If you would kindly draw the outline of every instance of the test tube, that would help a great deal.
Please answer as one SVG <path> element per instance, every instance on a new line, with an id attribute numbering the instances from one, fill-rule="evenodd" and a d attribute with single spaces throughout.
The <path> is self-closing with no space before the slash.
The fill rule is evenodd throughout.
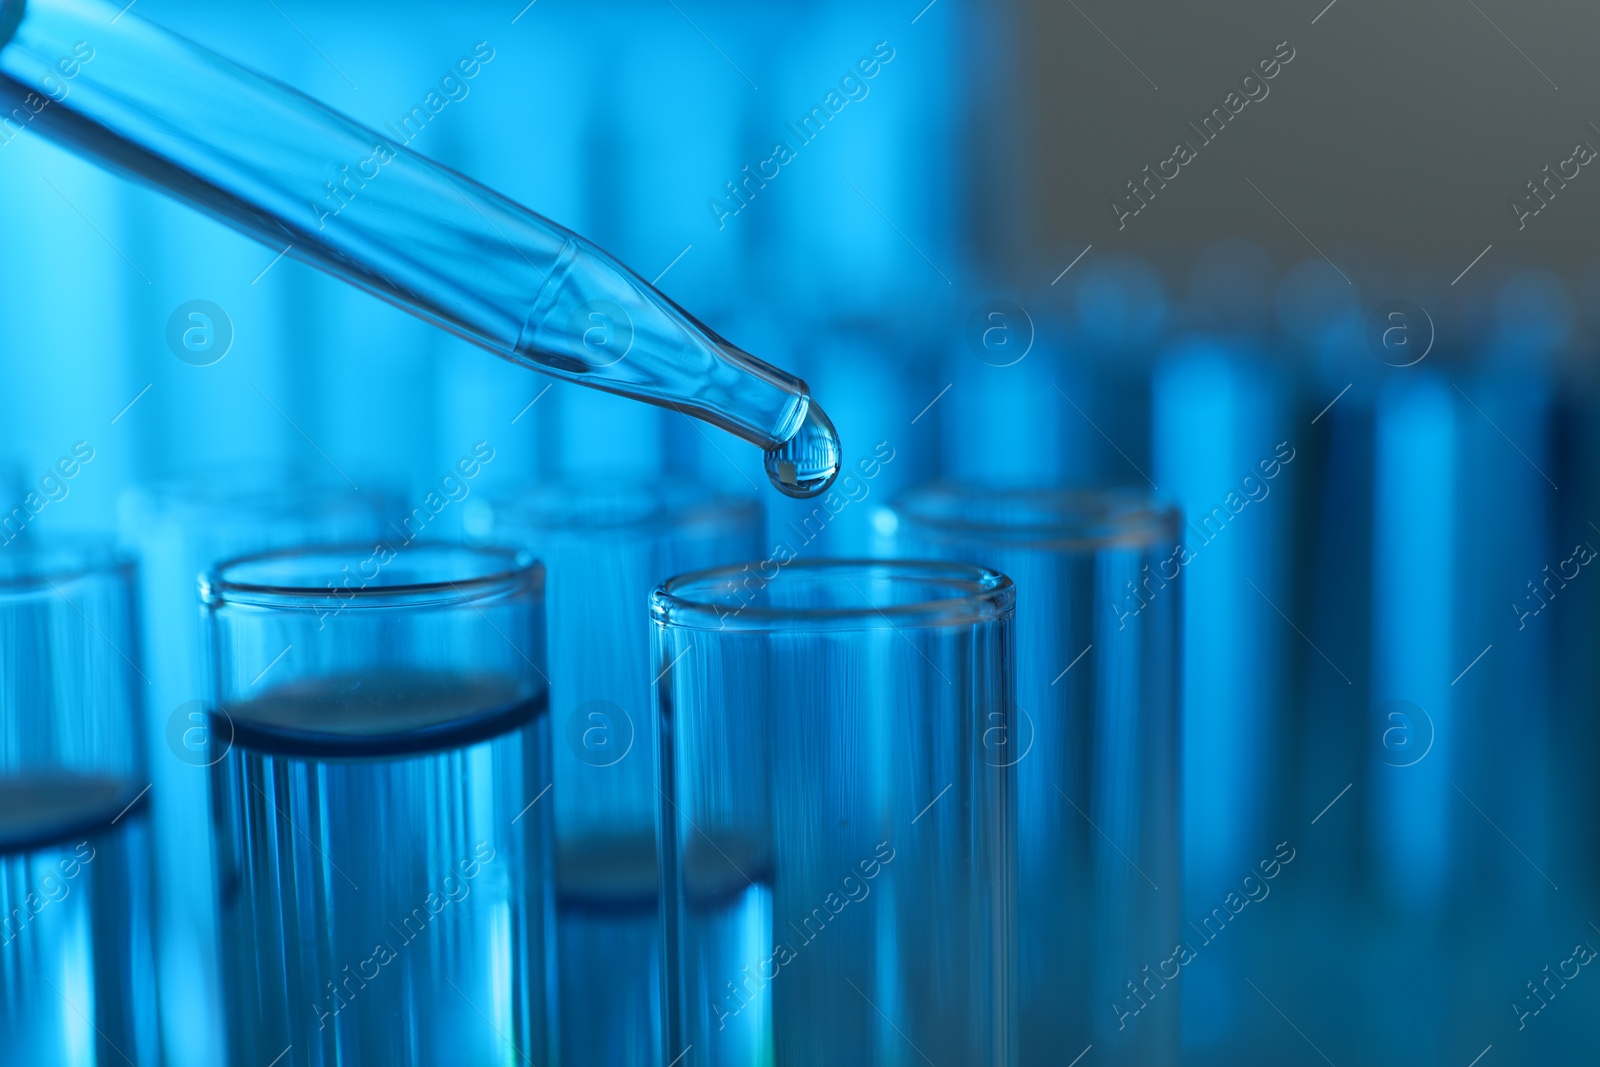
<path id="1" fill-rule="evenodd" d="M 948 477 L 1008 484 L 1058 484 L 1071 450 L 1069 437 L 1083 423 L 1063 399 L 1060 337 L 1051 335 L 1042 316 L 1007 298 L 981 299 L 973 296 L 960 341 L 949 344 L 939 367 L 947 390 L 929 410 L 917 415 L 918 421 L 939 420 L 940 469 Z M 1069 397 L 1074 388 L 1069 380 L 1064 393 Z"/>
<path id="2" fill-rule="evenodd" d="M 665 1062 L 679 1061 L 689 1048 L 702 1065 L 906 1064 L 938 1055 L 940 1062 L 1011 1065 L 1014 1061 L 1015 762 L 1007 746 L 1013 714 L 1013 583 L 995 571 L 965 563 L 784 560 L 691 573 L 667 581 L 652 596 L 661 799 L 659 804 L 667 997 Z"/>
<path id="3" fill-rule="evenodd" d="M 1475 580 L 1458 584 L 1455 659 L 1461 664 L 1451 672 L 1459 724 L 1472 724 L 1459 733 L 1452 793 L 1463 792 L 1511 833 L 1528 855 L 1553 861 L 1572 839 L 1565 825 L 1577 798 L 1552 786 L 1570 732 L 1562 728 L 1552 678 L 1562 666 L 1556 637 L 1583 584 L 1583 559 L 1592 558 L 1596 535 L 1587 518 L 1560 515 L 1560 447 L 1555 428 L 1556 359 L 1574 324 L 1576 305 L 1564 280 L 1543 270 L 1522 270 L 1507 279 L 1493 296 L 1491 325 L 1471 365 L 1449 375 L 1459 409 L 1458 460 L 1465 476 L 1457 488 L 1456 559 Z M 1463 905 L 1485 918 L 1510 909 L 1532 923 L 1564 920 L 1553 885 L 1525 864 L 1505 863 L 1504 840 L 1468 807 L 1465 813 L 1478 821 L 1460 827 L 1458 870 L 1472 875 L 1449 878 L 1457 890 L 1470 888 Z M 1496 646 L 1464 675 L 1460 671 L 1490 643 Z"/>
<path id="4" fill-rule="evenodd" d="M 407 548 L 312 548 L 250 556 L 221 564 L 201 584 L 210 622 L 216 685 L 210 744 L 219 757 L 212 770 L 229 1063 L 266 1062 L 292 1048 L 295 1062 L 417 1064 L 547 1062 L 547 941 L 550 917 L 548 764 L 542 568 L 523 552 L 420 543 Z"/>
<path id="5" fill-rule="evenodd" d="M 150 929 L 149 786 L 137 724 L 145 681 L 138 675 L 133 567 L 103 546 L 85 543 L 13 548 L 0 556 L 0 1059 L 17 1064 L 157 1063 L 160 1049 Z"/>
<path id="6" fill-rule="evenodd" d="M 1296 369 L 1293 418 L 1284 423 L 1303 439 L 1290 475 L 1299 485 L 1289 534 L 1282 535 L 1291 573 L 1304 575 L 1297 624 L 1306 635 L 1298 656 L 1291 656 L 1286 686 L 1298 711 L 1284 722 L 1285 748 L 1291 760 L 1282 800 L 1286 810 L 1317 812 L 1348 783 L 1363 799 L 1370 794 L 1358 774 L 1377 751 L 1399 762 L 1406 757 L 1381 743 L 1392 721 L 1373 731 L 1370 722 L 1370 643 L 1367 639 L 1372 590 L 1369 583 L 1350 579 L 1370 572 L 1373 549 L 1374 398 L 1386 373 L 1415 374 L 1410 368 L 1389 367 L 1425 356 L 1431 340 L 1426 317 L 1397 303 L 1364 317 L 1360 294 L 1327 261 L 1315 256 L 1286 271 L 1275 293 L 1278 330 L 1273 341 L 1280 360 Z M 1361 876 L 1359 819 L 1318 820 L 1318 846 L 1305 862 L 1322 865 L 1299 898 L 1319 914 L 1357 905 Z M 1339 666 L 1351 683 L 1329 676 L 1323 655 Z M 1392 746 L 1409 743 L 1396 731 L 1387 735 Z M 1374 338 L 1366 337 L 1369 319 L 1377 324 Z"/>
<path id="7" fill-rule="evenodd" d="M 1067 340 L 1056 344 L 1072 356 L 1053 371 L 1060 376 L 1052 394 L 1067 425 L 1066 455 L 1061 457 L 1061 477 L 1052 484 L 1075 486 L 1143 485 L 1151 466 L 1151 365 L 1160 348 L 1168 314 L 1167 295 L 1160 275 L 1145 260 L 1114 254 L 1104 259 L 1090 258 L 1060 283 L 1064 287 L 1077 277 Z"/>
<path id="8" fill-rule="evenodd" d="M 1178 627 L 1184 582 L 1175 513 L 1130 490 L 1083 492 L 934 485 L 913 490 L 896 499 L 883 524 L 898 555 L 975 561 L 1010 574 L 1016 582 L 1018 735 L 1011 740 L 1017 773 L 1020 1060 L 1022 1067 L 1061 1063 L 1091 1045 L 1123 1062 L 1155 1066 L 1178 1063 L 1179 1001 L 1189 963 L 1174 947 L 1185 943 L 1201 966 L 1206 935 L 1186 928 L 1181 909 L 1179 794 Z"/>
<path id="9" fill-rule="evenodd" d="M 149 682 L 143 742 L 149 752 L 156 883 L 156 960 L 163 1010 L 163 1050 L 170 1067 L 207 1067 L 225 1060 L 208 772 L 211 756 L 205 712 L 209 685 L 205 626 L 195 583 L 200 575 L 222 560 L 261 550 L 380 537 L 388 533 L 380 502 L 353 492 L 345 483 L 330 484 L 285 471 L 253 472 L 232 466 L 142 486 L 126 494 L 119 505 L 120 540 L 137 555 L 143 655 L 141 661 Z"/>
<path id="10" fill-rule="evenodd" d="M 769 541 L 787 543 L 806 556 L 835 558 L 872 555 L 871 515 L 880 500 L 888 499 L 895 491 L 931 476 L 938 449 L 937 406 L 929 407 L 948 380 L 935 381 L 935 371 L 916 343 L 860 321 L 844 320 L 830 323 L 806 341 L 811 365 L 801 367 L 810 383 L 833 398 L 829 413 L 842 441 L 842 478 L 820 499 L 802 501 L 770 500 L 768 508 Z M 927 408 L 927 418 L 917 418 Z"/>
<path id="11" fill-rule="evenodd" d="M 493 511 L 493 538 L 528 546 L 547 566 L 554 783 L 551 797 L 555 823 L 561 1062 L 571 1064 L 660 1064 L 660 923 L 655 831 L 656 785 L 650 727 L 650 625 L 642 610 L 652 589 L 667 576 L 758 555 L 763 511 L 754 499 L 712 492 L 687 483 L 623 483 L 563 482 L 531 488 Z"/>
<path id="12" fill-rule="evenodd" d="M 1291 818 L 1281 802 L 1285 775 L 1281 744 L 1289 734 L 1289 663 L 1301 638 L 1294 628 L 1306 616 L 1294 597 L 1289 536 L 1309 456 L 1302 453 L 1309 428 L 1296 422 L 1291 377 L 1280 361 L 1268 357 L 1268 327 L 1274 292 L 1271 262 L 1260 249 L 1230 241 L 1214 246 L 1194 262 L 1178 332 L 1153 363 L 1150 484 L 1183 511 L 1183 541 L 1194 561 L 1184 566 L 1183 783 L 1185 894 L 1198 901 L 1225 899 L 1243 875 L 1269 856 Z M 1245 982 L 1243 960 L 1231 954 L 1212 954 L 1207 964 L 1226 976 L 1185 986 L 1184 1043 L 1191 1053 L 1214 1048 L 1244 1028 L 1243 1019 L 1262 1003 Z M 1333 663 L 1311 653 L 1311 673 L 1323 685 L 1347 685 Z"/>

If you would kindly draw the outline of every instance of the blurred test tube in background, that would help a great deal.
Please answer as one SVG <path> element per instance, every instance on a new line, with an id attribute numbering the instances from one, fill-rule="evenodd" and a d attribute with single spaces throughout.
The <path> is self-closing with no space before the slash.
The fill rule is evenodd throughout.
<path id="1" fill-rule="evenodd" d="M 345 484 L 269 466 L 263 469 L 232 465 L 128 491 L 119 507 L 120 539 L 138 558 L 144 670 L 149 680 L 147 709 L 140 742 L 149 750 L 157 877 L 157 960 L 164 1010 L 163 1039 L 173 1067 L 201 1067 L 224 1059 L 223 1013 L 216 907 L 210 794 L 206 770 L 213 758 L 206 715 L 211 705 L 206 639 L 197 585 L 200 575 L 219 561 L 258 550 L 391 537 L 380 498 L 362 496 Z"/>
<path id="2" fill-rule="evenodd" d="M 1018 717 L 1006 746 L 1017 762 L 1019 999 L 1021 1067 L 1045 1067 L 1089 1045 L 1121 1062 L 1158 1067 L 1178 1064 L 1181 987 L 1208 979 L 1178 976 L 1204 970 L 1206 934 L 1195 935 L 1183 924 L 1179 796 L 1180 730 L 1178 707 L 1181 556 L 1175 555 L 1179 516 L 1134 492 L 999 490 L 970 486 L 932 486 L 912 490 L 895 500 L 889 515 L 896 557 L 976 562 L 1004 573 L 1016 583 Z"/>
<path id="3" fill-rule="evenodd" d="M 1410 753 L 1372 767 L 1371 798 L 1365 803 L 1367 855 L 1374 893 L 1388 930 L 1401 936 L 1373 942 L 1391 957 L 1415 959 L 1435 942 L 1442 921 L 1453 826 L 1467 811 L 1451 786 L 1460 743 L 1456 693 L 1450 682 L 1465 663 L 1457 665 L 1459 601 L 1457 584 L 1460 471 L 1458 464 L 1461 403 L 1443 376 L 1431 368 L 1422 373 L 1386 379 L 1375 404 L 1371 665 L 1372 707 L 1368 714 L 1368 730 L 1380 737 L 1410 734 L 1414 744 L 1430 733 L 1432 742 L 1420 760 Z M 1389 1028 L 1419 1063 L 1434 1043 L 1431 1035 L 1402 1026 Z M 1419 994 L 1437 1004 L 1438 984 L 1428 984 Z M 1392 742 L 1383 751 L 1402 752 Z"/>
<path id="4" fill-rule="evenodd" d="M 598 1065 L 660 1063 L 661 951 L 655 812 L 658 803 L 649 707 L 652 676 L 647 605 L 650 590 L 671 575 L 732 563 L 760 560 L 762 507 L 754 498 L 715 493 L 694 484 L 619 480 L 554 483 L 530 487 L 494 508 L 490 539 L 527 546 L 546 565 L 550 644 L 557 918 L 561 1063 Z"/>
<path id="5" fill-rule="evenodd" d="M 937 407 L 932 405 L 940 391 L 925 350 L 909 339 L 862 319 L 828 323 L 808 340 L 802 373 L 817 395 L 830 397 L 828 412 L 840 436 L 843 458 L 841 473 L 829 491 L 814 499 L 801 501 L 774 499 L 768 502 L 768 541 L 789 546 L 798 554 L 814 558 L 854 558 L 869 555 L 876 538 L 873 522 L 877 509 L 903 487 L 929 478 L 937 461 Z"/>
<path id="6" fill-rule="evenodd" d="M 1287 594 L 1282 532 L 1289 527 L 1301 429 L 1289 426 L 1287 375 L 1265 356 L 1274 277 L 1264 252 L 1240 242 L 1224 242 L 1198 257 L 1191 273 L 1180 329 L 1154 367 L 1152 477 L 1159 493 L 1177 503 L 1185 521 L 1179 533 L 1190 560 L 1182 569 L 1186 670 L 1183 683 L 1184 897 L 1198 901 L 1220 899 L 1271 850 L 1284 705 L 1284 652 L 1297 636 Z M 1250 989 L 1237 974 L 1225 974 L 1215 982 L 1189 987 L 1184 1003 L 1185 1051 L 1215 1043 L 1237 1026 Z M 1218 967 L 1236 971 L 1239 959 L 1222 953 Z M 1349 684 L 1330 663 L 1325 676 L 1335 685 Z"/>
<path id="7" fill-rule="evenodd" d="M 1293 476 L 1299 480 L 1287 549 L 1291 555 L 1294 599 L 1305 606 L 1299 617 L 1307 640 L 1291 650 L 1289 693 L 1300 714 L 1287 717 L 1285 743 L 1296 768 L 1285 776 L 1285 802 L 1295 811 L 1317 812 L 1348 783 L 1359 786 L 1352 809 L 1366 801 L 1366 765 L 1375 750 L 1368 714 L 1370 645 L 1366 638 L 1371 601 L 1372 505 L 1372 406 L 1377 383 L 1386 368 L 1367 346 L 1357 289 L 1325 260 L 1308 259 L 1285 272 L 1276 288 L 1277 352 L 1296 375 L 1295 420 L 1301 438 Z M 1314 908 L 1354 907 L 1360 884 L 1360 819 L 1343 817 L 1318 821 L 1318 846 L 1305 856 L 1306 869 L 1315 871 L 1297 900 L 1315 900 Z M 1391 361 L 1405 361 L 1431 343 L 1423 321 L 1385 320 Z M 1323 653 L 1351 680 L 1348 685 L 1329 675 Z"/>
<path id="8" fill-rule="evenodd" d="M 1063 403 L 1061 415 L 1064 427 L 1063 483 L 1076 487 L 1126 485 L 1151 489 L 1151 369 L 1160 347 L 1168 310 L 1162 280 L 1147 262 L 1133 257 L 1113 255 L 1080 263 L 1075 283 L 1066 279 L 1057 284 L 1071 287 L 1071 315 L 1066 324 L 1065 354 L 1055 386 Z"/>
<path id="9" fill-rule="evenodd" d="M 100 544 L 57 545 L 51 547 L 13 546 L 0 557 L 0 1037 L 6 1062 L 75 1065 L 160 1061 L 160 1038 L 151 936 L 149 783 L 137 723 L 147 684 L 139 669 L 133 566 Z"/>
<path id="10" fill-rule="evenodd" d="M 1556 358 L 1574 326 L 1575 311 L 1570 290 L 1556 275 L 1523 270 L 1496 287 L 1471 367 L 1452 378 L 1459 417 L 1461 479 L 1457 533 L 1460 571 L 1474 578 L 1459 582 L 1454 684 L 1462 744 L 1453 791 L 1467 795 L 1483 814 L 1451 797 L 1461 819 L 1461 864 L 1451 880 L 1477 898 L 1463 902 L 1471 909 L 1493 913 L 1512 908 L 1530 921 L 1552 914 L 1560 879 L 1554 850 L 1568 839 L 1564 801 L 1552 792 L 1555 651 L 1558 620 L 1585 595 L 1586 565 L 1600 536 L 1584 519 L 1556 526 L 1559 492 L 1554 473 Z M 1512 852 L 1484 815 L 1508 833 L 1549 879 Z"/>
<path id="11" fill-rule="evenodd" d="M 1600 639 L 1600 594 L 1575 596 L 1556 618 L 1556 690 L 1555 759 L 1573 837 L 1588 844 L 1580 853 L 1573 877 L 1580 891 L 1593 895 L 1600 887 L 1600 777 L 1593 774 L 1594 761 L 1600 750 L 1600 717 L 1595 714 L 1600 688 L 1600 660 L 1589 653 Z M 1558 495 L 1557 527 L 1589 531 L 1588 543 L 1600 549 L 1600 539 L 1588 523 L 1600 524 L 1600 361 L 1594 358 L 1600 351 L 1600 261 L 1586 270 L 1576 293 L 1580 317 L 1558 364 L 1558 389 L 1553 401 L 1560 420 L 1551 478 L 1569 488 Z"/>
<path id="12" fill-rule="evenodd" d="M 930 415 L 939 417 L 940 477 L 952 481 L 999 486 L 1059 485 L 1067 469 L 1068 417 L 1079 423 L 1061 389 L 1064 337 L 1059 329 L 1050 332 L 1040 311 L 1005 295 L 971 294 L 956 306 L 963 314 L 953 325 L 959 340 L 946 340 L 941 362 L 942 383 L 949 386 Z"/>

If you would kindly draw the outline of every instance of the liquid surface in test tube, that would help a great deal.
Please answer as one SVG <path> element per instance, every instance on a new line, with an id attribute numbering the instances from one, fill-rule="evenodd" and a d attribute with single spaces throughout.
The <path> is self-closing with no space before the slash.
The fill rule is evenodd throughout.
<path id="1" fill-rule="evenodd" d="M 812 497 L 825 490 L 839 472 L 841 464 L 841 447 L 836 431 L 823 409 L 813 399 L 809 405 L 805 419 L 800 428 L 783 447 L 765 452 L 765 466 L 770 482 L 780 491 L 789 496 L 799 498 Z"/>
<path id="2" fill-rule="evenodd" d="M 156 1050 L 154 976 L 146 929 L 149 834 L 142 785 L 109 777 L 51 773 L 0 779 L 0 1034 L 6 1063 L 119 1062 L 124 1056 L 151 1063 Z"/>
<path id="3" fill-rule="evenodd" d="M 654 833 L 615 834 L 561 845 L 556 899 L 560 965 L 561 1039 L 566 1062 L 661 1064 L 655 1020 L 661 1008 L 654 979 L 660 968 L 658 885 Z"/>
<path id="4" fill-rule="evenodd" d="M 110 777 L 50 773 L 0 779 L 0 853 L 18 850 L 88 832 L 109 824 L 118 812 L 134 799 L 137 788 L 131 789 L 126 782 Z"/>
<path id="5" fill-rule="evenodd" d="M 465 744 L 524 725 L 536 714 L 544 697 L 542 689 L 533 699 L 520 692 L 526 687 L 513 678 L 400 671 L 381 675 L 360 675 L 288 684 L 252 701 L 228 709 L 236 741 L 249 747 L 311 755 L 393 756 L 445 746 Z"/>
<path id="6" fill-rule="evenodd" d="M 393 671 L 300 681 L 224 710 L 234 729 L 233 752 L 218 767 L 218 850 L 229 1001 L 228 1037 L 237 1061 L 292 1043 L 313 1062 L 415 1064 L 491 1063 L 546 1060 L 545 936 L 550 924 L 548 808 L 534 803 L 548 784 L 547 692 L 512 677 Z"/>
<path id="7" fill-rule="evenodd" d="M 828 1009 L 827 998 L 815 998 L 807 978 L 791 981 L 779 996 L 780 978 L 769 965 L 762 976 L 762 963 L 776 955 L 793 962 L 813 931 L 801 931 L 788 938 L 790 927 L 775 927 L 778 894 L 769 851 L 756 841 L 734 834 L 686 840 L 683 855 L 686 896 L 682 913 L 682 942 L 694 948 L 684 954 L 678 979 L 687 988 L 710 990 L 716 1043 L 695 1049 L 708 1067 L 732 1067 L 744 1064 L 807 1063 L 806 1050 L 787 1048 L 774 1039 L 774 1029 L 796 1030 L 815 1029 L 815 1019 Z M 847 940 L 834 948 L 849 953 L 870 952 L 871 940 Z M 783 931 L 782 952 L 772 942 L 774 928 Z M 827 1028 L 836 1032 L 842 1024 L 831 1018 Z M 864 1035 L 863 1047 L 873 1047 Z"/>

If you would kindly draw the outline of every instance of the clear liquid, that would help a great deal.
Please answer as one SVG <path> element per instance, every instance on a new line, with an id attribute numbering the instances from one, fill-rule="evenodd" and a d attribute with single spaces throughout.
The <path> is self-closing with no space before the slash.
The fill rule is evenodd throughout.
<path id="1" fill-rule="evenodd" d="M 235 747 L 215 772 L 218 863 L 232 1062 L 267 1062 L 291 1045 L 296 1064 L 421 1064 L 548 1062 L 546 934 L 550 920 L 548 804 L 536 801 L 549 782 L 545 692 L 508 677 L 395 672 L 298 682 L 226 710 L 235 727 Z"/>
<path id="2" fill-rule="evenodd" d="M 765 468 L 772 485 L 786 495 L 796 498 L 809 498 L 824 492 L 832 483 L 839 472 L 842 460 L 840 443 L 835 429 L 823 409 L 812 399 L 800 429 L 782 447 L 765 452 Z"/>
<path id="3" fill-rule="evenodd" d="M 866 632 L 716 633 L 683 626 L 657 602 L 659 664 L 693 647 L 665 677 L 659 696 L 667 710 L 657 742 L 672 807 L 663 805 L 664 938 L 671 972 L 668 1059 L 693 1045 L 688 1058 L 700 1065 L 901 1065 L 944 1064 L 1008 1063 L 1014 979 L 1008 925 L 1014 908 L 1012 835 L 988 831 L 1010 817 L 1014 780 L 982 757 L 979 712 L 1009 702 L 1008 618 L 974 626 L 880 627 Z M 921 602 L 922 582 L 866 567 L 787 573 L 764 590 L 764 604 L 805 610 L 855 602 Z"/>
<path id="4" fill-rule="evenodd" d="M 704 989 L 711 1008 L 704 1018 L 691 1021 L 687 1031 L 693 1052 L 706 1067 L 768 1067 L 774 1063 L 850 1062 L 846 1060 L 779 1059 L 776 1054 L 783 1028 L 775 1028 L 775 1011 L 787 1005 L 790 1024 L 837 1032 L 838 1020 L 812 1014 L 829 1001 L 814 1003 L 785 995 L 791 990 L 779 987 L 787 976 L 780 972 L 770 985 L 748 976 L 772 956 L 774 892 L 766 880 L 756 880 L 723 894 L 696 901 L 684 909 L 685 929 L 682 980 L 687 988 Z"/>
<path id="5" fill-rule="evenodd" d="M 1179 1003 L 1206 978 L 1149 979 L 1185 937 L 1203 944 L 1185 925 L 1178 893 L 1178 802 L 1174 789 L 1177 728 L 1170 688 L 1170 617 L 1178 590 L 1136 585 L 1169 553 L 1164 544 L 1134 531 L 1119 550 L 1071 552 L 974 536 L 930 535 L 920 522 L 901 521 L 892 551 L 901 557 L 976 561 L 1009 575 L 1017 585 L 1016 640 L 1018 706 L 1028 713 L 1010 742 L 1017 774 L 1018 960 L 1016 1001 L 1021 1065 L 1065 1062 L 1089 1044 L 1110 1064 L 1170 1065 L 1179 1062 Z M 928 511 L 941 519 L 987 509 L 984 519 L 1016 529 L 1045 528 L 1057 515 L 1028 494 L 977 499 L 955 496 Z M 1063 671 L 1075 655 L 1093 645 L 1083 662 Z"/>
<path id="6" fill-rule="evenodd" d="M 644 832 L 629 837 L 599 838 L 561 848 L 557 902 L 561 1063 L 589 1067 L 634 1067 L 664 1064 L 660 1047 L 660 919 L 654 835 Z"/>
<path id="7" fill-rule="evenodd" d="M 146 707 L 161 711 L 148 716 L 146 739 L 152 754 L 150 804 L 155 849 L 157 962 L 161 1001 L 166 1007 L 162 1036 L 166 1067 L 210 1067 L 225 1062 L 219 940 L 217 929 L 214 856 L 205 719 L 198 697 L 208 692 L 205 621 L 195 607 L 195 576 L 217 561 L 273 547 L 381 539 L 394 536 L 379 516 L 402 513 L 402 506 L 353 494 L 341 479 L 336 489 L 285 471 L 265 468 L 242 478 L 213 470 L 150 490 L 122 515 L 123 536 L 139 547 L 145 666 L 150 682 Z"/>
<path id="8" fill-rule="evenodd" d="M 4 1063 L 79 1065 L 160 1061 L 154 967 L 149 935 L 150 835 L 142 786 L 107 778 L 53 775 L 0 780 L 0 1050 Z"/>
<path id="9" fill-rule="evenodd" d="M 973 1048 L 968 1017 L 979 1014 L 966 950 L 941 938 L 962 895 L 960 887 L 940 886 L 910 842 L 870 879 L 859 877 L 860 869 L 825 845 L 806 849 L 807 859 L 775 872 L 768 849 L 739 835 L 698 836 L 683 851 L 685 896 L 677 915 L 678 992 L 685 1011 L 677 1038 L 704 1067 L 831 1064 L 919 1064 L 923 1061 L 905 1039 L 909 1032 L 935 1062 L 979 1062 L 964 1053 Z M 847 887 L 835 872 L 856 872 Z"/>
<path id="10" fill-rule="evenodd" d="M 545 486 L 496 511 L 493 539 L 528 545 L 547 567 L 546 617 L 560 622 L 548 632 L 555 787 L 549 798 L 556 819 L 560 1063 L 601 1067 L 665 1067 L 672 1057 L 661 1057 L 661 943 L 655 834 L 656 772 L 651 721 L 651 680 L 661 668 L 651 660 L 649 627 L 640 625 L 640 610 L 661 578 L 733 559 L 756 559 L 761 554 L 760 508 L 683 483 L 566 483 Z"/>
<path id="11" fill-rule="evenodd" d="M 807 877 L 784 881 L 746 865 L 749 880 L 729 879 L 717 890 L 694 891 L 680 913 L 680 984 L 695 1004 L 683 1021 L 682 1042 L 698 1063 L 710 1067 L 830 1064 L 911 1065 L 925 1062 L 907 1041 L 908 1032 L 935 1063 L 982 1062 L 963 1058 L 962 1050 L 972 1047 L 966 1015 L 975 1010 L 967 961 L 948 954 L 949 945 L 935 944 L 951 900 L 921 888 L 908 891 L 901 881 L 907 870 L 885 869 L 862 900 L 848 902 Z"/>

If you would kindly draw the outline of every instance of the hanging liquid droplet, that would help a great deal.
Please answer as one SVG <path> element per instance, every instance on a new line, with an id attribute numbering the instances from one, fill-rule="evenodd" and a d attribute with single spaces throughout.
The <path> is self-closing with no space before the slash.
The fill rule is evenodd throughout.
<path id="1" fill-rule="evenodd" d="M 841 453 L 839 439 L 831 422 L 818 404 L 812 399 L 801 427 L 784 446 L 765 452 L 765 467 L 771 483 L 785 495 L 796 498 L 807 498 L 820 494 L 832 484 L 841 467 Z"/>

